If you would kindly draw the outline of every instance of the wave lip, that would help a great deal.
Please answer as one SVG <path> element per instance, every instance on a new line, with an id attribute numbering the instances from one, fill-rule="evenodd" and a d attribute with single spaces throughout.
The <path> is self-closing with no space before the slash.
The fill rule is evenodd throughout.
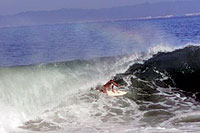
<path id="1" fill-rule="evenodd" d="M 154 82 L 162 87 L 166 87 L 169 86 L 178 88 L 185 91 L 186 92 L 198 93 L 198 80 L 200 77 L 200 47 L 198 46 L 188 46 L 182 49 L 178 49 L 172 52 L 163 53 L 159 53 L 152 58 L 144 62 L 144 64 L 135 64 L 128 69 L 126 73 L 129 74 L 134 74 L 138 78 L 149 81 Z M 200 98 L 198 94 L 197 93 L 196 97 L 197 101 Z M 134 80 L 132 81 L 136 84 Z"/>

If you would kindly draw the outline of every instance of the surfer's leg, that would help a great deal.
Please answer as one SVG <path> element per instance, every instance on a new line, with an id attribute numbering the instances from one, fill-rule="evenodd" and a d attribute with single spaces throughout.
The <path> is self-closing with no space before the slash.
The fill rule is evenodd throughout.
<path id="1" fill-rule="evenodd" d="M 111 89 L 114 94 L 115 93 L 114 86 L 112 84 Z"/>
<path id="2" fill-rule="evenodd" d="M 115 91 L 116 90 L 112 89 L 112 92 L 115 93 Z"/>
<path id="3" fill-rule="evenodd" d="M 104 86 L 103 93 L 107 93 L 107 88 L 105 87 Z"/>

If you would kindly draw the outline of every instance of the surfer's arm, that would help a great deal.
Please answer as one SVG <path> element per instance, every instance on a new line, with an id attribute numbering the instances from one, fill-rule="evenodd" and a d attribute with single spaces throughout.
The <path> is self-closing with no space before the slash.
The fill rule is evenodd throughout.
<path id="1" fill-rule="evenodd" d="M 118 84 L 113 81 L 112 80 L 112 84 L 117 87 L 118 87 Z"/>

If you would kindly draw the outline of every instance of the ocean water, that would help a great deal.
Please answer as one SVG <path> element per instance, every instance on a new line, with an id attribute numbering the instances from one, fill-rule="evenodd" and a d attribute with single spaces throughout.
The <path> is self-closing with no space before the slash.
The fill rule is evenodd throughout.
<path id="1" fill-rule="evenodd" d="M 102 85 L 117 74 L 125 72 L 129 66 L 137 62 L 142 62 L 152 57 L 154 53 L 171 51 L 189 45 L 200 45 L 200 17 L 188 17 L 186 18 L 154 19 L 155 20 L 130 20 L 105 22 L 52 25 L 30 26 L 0 28 L 0 122 L 0 132 L 4 133 L 11 132 L 21 133 L 28 132 L 79 132 L 119 132 L 123 133 L 136 132 L 198 132 L 200 129 L 200 110 L 199 103 L 193 99 L 172 91 L 169 89 L 158 88 L 159 93 L 149 96 L 152 98 L 138 102 L 138 98 L 136 94 L 132 93 L 127 96 L 121 97 L 110 97 L 93 90 L 97 85 Z M 130 79 L 125 79 L 128 83 Z M 130 90 L 127 86 L 125 89 Z"/>

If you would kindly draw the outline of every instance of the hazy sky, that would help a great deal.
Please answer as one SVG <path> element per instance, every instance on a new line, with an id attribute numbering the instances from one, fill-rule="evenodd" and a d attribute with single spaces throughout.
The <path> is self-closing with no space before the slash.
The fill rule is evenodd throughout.
<path id="1" fill-rule="evenodd" d="M 141 3 L 148 2 L 153 3 L 151 2 L 170 1 L 186 1 L 184 0 L 0 0 L 0 15 L 15 14 L 21 12 L 28 11 L 47 10 L 53 10 L 63 8 L 105 8 L 120 6 L 131 5 L 139 4 Z"/>

